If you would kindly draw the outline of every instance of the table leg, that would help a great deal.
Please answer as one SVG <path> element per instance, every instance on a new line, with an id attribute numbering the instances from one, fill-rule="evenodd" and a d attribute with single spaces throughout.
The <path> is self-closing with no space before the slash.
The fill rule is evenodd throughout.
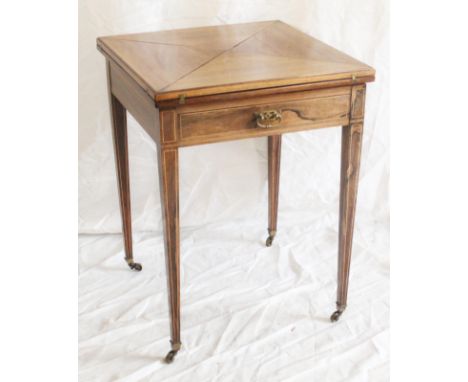
<path id="1" fill-rule="evenodd" d="M 126 114 L 126 110 L 117 98 L 110 93 L 110 100 L 112 127 L 114 148 L 118 183 L 120 206 L 122 222 L 125 253 L 125 259 L 130 268 L 140 272 L 142 268 L 140 263 L 135 263 L 133 259 L 132 240 L 131 206 L 130 201 L 129 169 L 128 160 L 127 125 Z"/>
<path id="2" fill-rule="evenodd" d="M 171 327 L 171 339 L 172 349 L 167 355 L 165 359 L 167 363 L 172 362 L 175 356 L 180 349 L 181 345 L 180 334 L 180 261 L 179 232 L 179 193 L 178 170 L 178 148 L 163 149 L 158 146 L 158 154 L 160 189 L 164 234 L 166 260 L 168 284 L 168 291 L 170 311 Z"/>
<path id="3" fill-rule="evenodd" d="M 330 318 L 332 322 L 337 321 L 346 308 L 350 265 L 352 248 L 352 244 L 356 202 L 358 187 L 363 125 L 361 121 L 357 123 L 353 123 L 348 126 L 343 126 L 342 131 L 341 168 L 340 193 L 339 228 L 338 272 L 337 309 Z"/>
<path id="4" fill-rule="evenodd" d="M 269 199 L 268 208 L 268 231 L 269 235 L 266 241 L 266 246 L 271 246 L 276 234 L 277 226 L 278 200 L 279 194 L 280 165 L 281 153 L 281 135 L 268 136 L 268 195 Z"/>

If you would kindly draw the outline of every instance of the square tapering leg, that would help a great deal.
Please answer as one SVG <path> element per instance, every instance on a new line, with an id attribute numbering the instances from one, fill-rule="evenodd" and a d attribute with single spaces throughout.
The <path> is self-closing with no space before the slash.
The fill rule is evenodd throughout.
<path id="1" fill-rule="evenodd" d="M 266 241 L 266 246 L 271 246 L 277 230 L 278 201 L 279 195 L 280 164 L 281 160 L 281 135 L 268 136 L 268 200 L 269 198 L 268 207 L 268 231 L 269 235 Z"/>
<path id="2" fill-rule="evenodd" d="M 349 276 L 352 248 L 354 224 L 359 177 L 360 160 L 362 141 L 363 124 L 361 122 L 342 127 L 341 173 L 340 189 L 339 226 L 338 272 L 337 305 L 337 309 L 331 317 L 331 321 L 337 321 L 345 309 L 347 304 L 347 299 Z"/>
<path id="3" fill-rule="evenodd" d="M 110 76 L 108 78 L 109 84 L 109 93 L 113 139 L 119 194 L 119 201 L 121 214 L 125 254 L 125 259 L 130 268 L 141 272 L 142 267 L 140 263 L 135 263 L 133 259 L 132 236 L 131 208 L 130 195 L 129 172 L 128 154 L 127 127 L 126 110 L 119 100 L 113 95 L 110 89 Z M 109 66 L 108 68 L 108 75 L 109 76 Z"/>
<path id="4" fill-rule="evenodd" d="M 180 255 L 179 232 L 179 190 L 178 167 L 178 148 L 165 149 L 158 146 L 158 154 L 160 189 L 161 202 L 163 219 L 166 260 L 168 280 L 168 293 L 170 309 L 172 350 L 166 355 L 166 362 L 171 363 L 181 346 L 180 329 Z"/>

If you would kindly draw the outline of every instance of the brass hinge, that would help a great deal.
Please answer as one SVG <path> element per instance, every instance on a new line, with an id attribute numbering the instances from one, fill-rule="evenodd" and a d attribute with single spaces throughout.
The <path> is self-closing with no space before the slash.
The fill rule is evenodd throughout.
<path id="1" fill-rule="evenodd" d="M 185 94 L 181 94 L 179 97 L 179 104 L 185 104 L 186 95 Z"/>

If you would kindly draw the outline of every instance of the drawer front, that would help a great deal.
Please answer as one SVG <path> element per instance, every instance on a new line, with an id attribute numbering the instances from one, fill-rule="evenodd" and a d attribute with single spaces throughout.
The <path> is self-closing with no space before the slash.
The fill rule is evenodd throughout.
<path id="1" fill-rule="evenodd" d="M 180 143 L 188 144 L 230 139 L 246 138 L 258 136 L 270 135 L 274 133 L 278 134 L 321 127 L 344 125 L 349 122 L 350 96 L 349 91 L 345 91 L 340 94 L 318 97 L 314 94 L 307 98 L 307 94 L 296 100 L 285 100 L 280 102 L 264 103 L 258 103 L 251 105 L 181 113 L 178 122 Z"/>

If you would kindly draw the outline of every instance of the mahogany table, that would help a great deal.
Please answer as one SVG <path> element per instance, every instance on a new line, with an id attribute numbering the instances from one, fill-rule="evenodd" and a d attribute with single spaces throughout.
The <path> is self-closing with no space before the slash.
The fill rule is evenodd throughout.
<path id="1" fill-rule="evenodd" d="M 271 246 L 276 233 L 280 166 L 281 138 L 284 133 L 336 126 L 342 126 L 341 170 L 339 224 L 337 309 L 331 316 L 332 321 L 338 320 L 346 306 L 363 127 L 366 82 L 374 81 L 375 70 L 280 21 L 261 22 L 102 37 L 97 39 L 97 46 L 106 58 L 110 104 L 126 261 L 131 269 L 139 271 L 143 268 L 133 259 L 127 139 L 126 111 L 129 111 L 156 143 L 159 168 L 160 193 L 162 207 L 170 309 L 172 347 L 165 360 L 170 363 L 181 347 L 180 328 L 180 273 L 178 151 L 182 147 L 222 141 L 256 137 L 268 137 L 268 169 L 269 209 L 267 246 Z"/>

